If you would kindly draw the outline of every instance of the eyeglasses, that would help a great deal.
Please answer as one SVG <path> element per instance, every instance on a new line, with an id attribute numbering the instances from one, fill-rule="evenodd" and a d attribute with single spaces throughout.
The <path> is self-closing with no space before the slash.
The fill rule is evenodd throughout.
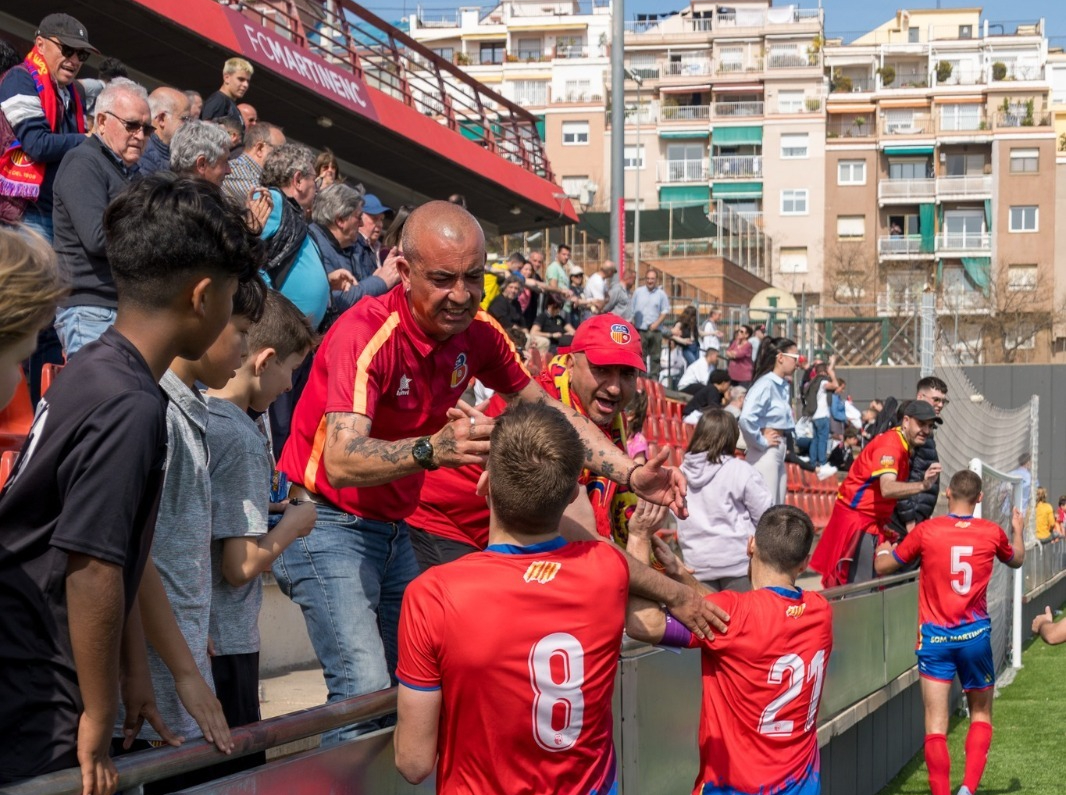
<path id="1" fill-rule="evenodd" d="M 793 353 L 782 353 L 778 354 L 786 357 L 792 358 L 797 361 L 801 358 L 799 354 Z"/>
<path id="2" fill-rule="evenodd" d="M 123 119 L 110 111 L 105 111 L 105 114 L 116 118 L 124 127 L 127 133 L 134 134 L 143 129 L 145 137 L 150 137 L 156 130 L 155 126 L 150 123 L 144 123 L 137 121 Z"/>
<path id="3" fill-rule="evenodd" d="M 76 55 L 81 63 L 85 63 L 91 55 L 91 50 L 83 48 L 74 48 L 64 44 L 59 40 L 48 38 L 47 40 L 53 43 L 59 48 L 64 59 L 68 59 Z"/>

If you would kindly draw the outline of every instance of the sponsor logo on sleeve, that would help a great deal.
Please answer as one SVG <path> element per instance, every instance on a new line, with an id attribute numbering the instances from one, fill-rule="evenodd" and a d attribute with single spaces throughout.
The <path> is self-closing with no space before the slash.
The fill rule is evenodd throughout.
<path id="1" fill-rule="evenodd" d="M 884 467 L 895 466 L 895 457 L 891 455 L 883 455 L 880 459 L 880 466 Z"/>

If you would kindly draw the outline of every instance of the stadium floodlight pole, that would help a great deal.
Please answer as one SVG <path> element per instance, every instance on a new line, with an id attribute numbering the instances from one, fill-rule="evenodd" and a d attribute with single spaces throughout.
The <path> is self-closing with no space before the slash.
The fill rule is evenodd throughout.
<path id="1" fill-rule="evenodd" d="M 618 265 L 620 279 L 625 273 L 625 243 L 624 172 L 623 168 L 624 138 L 624 0 L 612 0 L 611 97 L 611 126 L 612 130 L 610 160 L 611 165 L 610 218 L 611 224 L 610 243 L 611 257 Z"/>
<path id="2" fill-rule="evenodd" d="M 628 69 L 624 69 L 626 78 L 633 81 L 637 88 L 636 133 L 636 139 L 635 148 L 636 152 L 634 218 L 634 271 L 639 277 L 640 216 L 641 212 L 640 185 L 640 172 L 643 167 L 643 156 L 641 148 L 640 128 L 642 121 L 643 111 L 641 101 L 641 91 L 643 80 L 640 75 Z"/>

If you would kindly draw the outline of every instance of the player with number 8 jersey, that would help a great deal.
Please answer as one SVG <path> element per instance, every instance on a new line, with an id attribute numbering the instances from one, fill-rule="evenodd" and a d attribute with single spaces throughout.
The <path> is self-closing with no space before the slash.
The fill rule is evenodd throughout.
<path id="1" fill-rule="evenodd" d="M 491 507 L 488 549 L 430 569 L 414 580 L 404 595 L 399 628 L 398 720 L 395 738 L 397 768 L 411 782 L 421 781 L 437 766 L 437 793 L 475 793 L 609 795 L 617 790 L 611 705 L 629 586 L 629 569 L 622 552 L 607 540 L 569 543 L 557 533 L 563 511 L 579 492 L 578 477 L 585 463 L 577 431 L 548 403 L 512 406 L 499 418 L 492 434 L 488 464 L 477 486 Z"/>

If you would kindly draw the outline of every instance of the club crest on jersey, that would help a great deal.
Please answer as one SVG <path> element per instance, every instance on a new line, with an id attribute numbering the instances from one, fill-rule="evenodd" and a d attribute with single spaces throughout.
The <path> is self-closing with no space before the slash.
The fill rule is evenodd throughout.
<path id="1" fill-rule="evenodd" d="M 457 358 L 452 372 L 450 386 L 454 388 L 461 385 L 465 385 L 469 369 L 467 362 L 467 358 L 465 353 L 460 353 Z"/>
<path id="2" fill-rule="evenodd" d="M 555 578 L 561 567 L 561 563 L 550 561 L 534 561 L 529 566 L 523 576 L 524 582 L 536 582 L 542 584 L 546 584 Z"/>
<path id="3" fill-rule="evenodd" d="M 629 327 L 624 324 L 612 324 L 610 331 L 611 340 L 620 345 L 625 345 L 629 343 L 631 339 Z"/>
<path id="4" fill-rule="evenodd" d="M 959 521 L 954 524 L 954 527 L 958 528 L 963 529 L 970 527 L 972 523 L 968 521 Z"/>
<path id="5" fill-rule="evenodd" d="M 882 467 L 891 466 L 895 464 L 895 460 L 894 456 L 888 455 L 883 455 L 880 460 L 880 466 Z"/>
<path id="6" fill-rule="evenodd" d="M 799 619 L 805 611 L 806 605 L 805 603 L 800 603 L 800 604 L 788 606 L 786 610 L 786 617 L 795 618 Z"/>

